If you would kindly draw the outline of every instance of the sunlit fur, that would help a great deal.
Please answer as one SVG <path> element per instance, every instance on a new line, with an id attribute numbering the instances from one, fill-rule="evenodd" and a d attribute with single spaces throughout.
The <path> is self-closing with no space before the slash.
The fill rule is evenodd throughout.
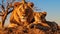
<path id="1" fill-rule="evenodd" d="M 8 25 L 8 28 L 13 27 L 17 27 L 19 25 L 12 23 Z"/>
<path id="2" fill-rule="evenodd" d="M 33 16 L 33 9 L 32 8 L 34 7 L 30 7 L 32 6 L 27 4 L 29 3 L 25 3 L 25 4 L 17 2 L 18 3 L 14 3 L 18 5 L 13 5 L 15 6 L 10 18 L 10 22 L 13 23 L 20 25 L 23 23 L 24 24 L 25 22 L 25 26 L 27 24 L 32 20 Z"/>
<path id="3" fill-rule="evenodd" d="M 47 14 L 46 12 L 34 12 L 34 17 L 35 21 L 32 23 L 38 24 L 42 24 L 44 26 L 48 26 L 48 27 L 50 26 L 46 23 L 46 19 L 45 18 Z"/>

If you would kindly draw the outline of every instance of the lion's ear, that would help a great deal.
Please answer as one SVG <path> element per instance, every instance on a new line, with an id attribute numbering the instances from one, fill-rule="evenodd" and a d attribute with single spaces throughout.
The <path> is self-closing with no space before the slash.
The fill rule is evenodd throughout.
<path id="1" fill-rule="evenodd" d="M 35 5 L 31 2 L 28 2 L 28 6 L 33 7 Z"/>
<path id="2" fill-rule="evenodd" d="M 47 14 L 47 12 L 43 11 L 45 12 L 42 12 L 45 17 Z"/>
<path id="3" fill-rule="evenodd" d="M 20 4 L 20 2 L 15 2 L 14 4 L 14 8 L 18 7 Z"/>

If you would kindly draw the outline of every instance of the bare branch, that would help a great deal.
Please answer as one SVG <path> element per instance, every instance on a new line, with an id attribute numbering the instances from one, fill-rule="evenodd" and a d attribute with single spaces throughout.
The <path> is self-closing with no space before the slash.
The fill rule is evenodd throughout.
<path id="1" fill-rule="evenodd" d="M 34 10 L 36 11 L 40 11 L 41 9 L 37 7 L 33 7 Z"/>
<path id="2" fill-rule="evenodd" d="M 7 6 L 5 12 L 4 11 L 4 16 L 2 16 L 2 27 L 4 27 L 4 24 L 8 14 L 13 11 L 9 11 L 9 10 L 12 6 L 12 3 L 8 3 L 7 1 Z"/>
<path id="3" fill-rule="evenodd" d="M 3 16 L 5 11 L 5 9 L 3 5 L 0 6 L 0 9 L 1 7 L 2 11 L 0 11 L 0 16 Z"/>
<path id="4" fill-rule="evenodd" d="M 4 1 L 5 0 L 2 0 L 2 5 Z"/>
<path id="5" fill-rule="evenodd" d="M 16 0 L 12 0 L 12 2 L 10 3 L 7 2 L 7 6 L 6 9 L 8 12 L 7 15 L 13 11 L 13 9 L 9 11 L 8 10 L 11 8 L 13 8 L 13 2 Z"/>
<path id="6" fill-rule="evenodd" d="M 0 16 L 3 16 L 3 14 L 0 10 Z"/>
<path id="7" fill-rule="evenodd" d="M 10 3 L 12 3 L 16 0 L 12 0 L 12 2 Z"/>
<path id="8" fill-rule="evenodd" d="M 9 11 L 8 14 L 10 14 L 13 10 L 13 9 Z"/>
<path id="9" fill-rule="evenodd" d="M 2 14 L 4 14 L 5 10 L 4 6 L 2 5 L 1 4 Z"/>
<path id="10" fill-rule="evenodd" d="M 12 12 L 13 10 L 13 9 L 9 11 L 10 8 L 14 8 L 13 7 L 12 5 L 15 0 L 11 0 L 13 1 L 11 3 L 7 2 L 7 4 L 6 9 L 3 4 L 4 4 L 4 0 L 2 0 L 2 4 L 0 4 L 2 6 L 0 7 L 2 10 L 0 13 L 1 18 L 2 16 L 2 27 L 4 27 L 4 24 L 8 14 Z"/>
<path id="11" fill-rule="evenodd" d="M 4 14 L 5 8 L 3 4 L 5 4 L 3 2 L 5 1 L 3 0 L 2 0 L 2 4 L 0 4 L 1 5 L 0 8 L 2 9 L 2 13 L 0 13 L 0 15 Z"/>
<path id="12" fill-rule="evenodd" d="M 21 0 L 16 0 L 19 1 L 23 1 Z"/>

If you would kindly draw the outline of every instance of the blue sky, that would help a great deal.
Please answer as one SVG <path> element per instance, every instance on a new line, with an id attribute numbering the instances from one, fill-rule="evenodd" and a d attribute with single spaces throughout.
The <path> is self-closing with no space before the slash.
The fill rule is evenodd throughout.
<path id="1" fill-rule="evenodd" d="M 60 24 L 59 21 L 60 23 L 60 0 L 29 0 L 35 4 L 36 7 L 37 5 L 37 7 L 42 9 L 42 11 L 46 11 L 47 13 L 46 20 L 58 22 L 56 23 Z M 41 11 L 40 10 L 40 12 L 41 12 Z"/>
<path id="2" fill-rule="evenodd" d="M 29 1 L 34 3 L 34 6 L 40 8 L 42 11 L 39 12 L 46 11 L 47 13 L 46 20 L 58 22 L 56 23 L 60 24 L 59 21 L 60 23 L 60 0 L 29 0 Z M 9 19 L 5 20 L 8 22 L 9 22 Z M 8 18 L 10 17 L 9 15 Z"/>

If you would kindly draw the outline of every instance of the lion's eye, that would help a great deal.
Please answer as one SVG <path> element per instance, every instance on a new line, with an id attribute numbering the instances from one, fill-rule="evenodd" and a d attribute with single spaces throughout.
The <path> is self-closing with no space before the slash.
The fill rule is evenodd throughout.
<path id="1" fill-rule="evenodd" d="M 30 11 L 28 10 L 30 9 L 26 9 L 26 12 Z"/>
<path id="2" fill-rule="evenodd" d="M 16 7 L 18 6 L 16 5 L 15 5 Z"/>
<path id="3" fill-rule="evenodd" d="M 43 18 L 43 16 L 40 17 Z"/>

